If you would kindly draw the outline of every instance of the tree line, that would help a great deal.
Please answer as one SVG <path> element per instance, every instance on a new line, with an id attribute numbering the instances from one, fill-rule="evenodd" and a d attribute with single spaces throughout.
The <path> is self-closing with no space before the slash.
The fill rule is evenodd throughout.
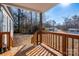
<path id="1" fill-rule="evenodd" d="M 79 16 L 78 15 L 74 15 L 70 17 L 66 17 L 65 16 L 64 21 L 62 25 L 58 24 L 56 27 L 65 31 L 68 31 L 69 28 L 72 28 L 79 29 Z"/>
<path id="2" fill-rule="evenodd" d="M 13 19 L 14 27 L 14 32 L 17 33 L 33 33 L 39 29 L 39 14 L 37 12 L 33 11 L 26 10 L 26 11 L 22 9 L 14 8 L 10 8 L 10 10 L 13 16 L 14 20 Z M 16 10 L 16 11 L 13 10 L 17 9 Z"/>

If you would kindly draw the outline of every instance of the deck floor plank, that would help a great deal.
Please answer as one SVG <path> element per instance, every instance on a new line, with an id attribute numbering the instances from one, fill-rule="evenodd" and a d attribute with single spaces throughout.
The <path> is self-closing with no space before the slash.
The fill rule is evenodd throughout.
<path id="1" fill-rule="evenodd" d="M 48 56 L 51 56 L 51 53 L 48 53 Z"/>
<path id="2" fill-rule="evenodd" d="M 44 48 L 35 56 L 40 56 L 40 55 L 45 49 Z"/>
<path id="3" fill-rule="evenodd" d="M 36 47 L 32 50 L 25 54 L 28 55 L 29 55 L 29 56 L 36 52 L 36 51 L 40 49 L 41 46 L 38 46 Z"/>
<path id="4" fill-rule="evenodd" d="M 46 51 L 47 52 L 43 55 L 46 56 L 48 56 L 46 55 L 50 52 Z"/>
<path id="5" fill-rule="evenodd" d="M 43 47 L 39 45 L 37 46 L 31 50 L 26 53 L 27 56 L 47 56 L 49 52 Z"/>
<path id="6" fill-rule="evenodd" d="M 46 50 L 43 50 L 45 51 L 41 53 L 40 56 L 43 56 L 46 52 Z"/>
<path id="7" fill-rule="evenodd" d="M 28 51 L 27 54 L 29 54 L 34 50 L 39 47 L 38 45 L 35 49 L 34 47 L 33 49 Z"/>
<path id="8" fill-rule="evenodd" d="M 31 55 L 34 56 L 38 54 L 36 53 L 38 53 L 44 48 L 40 47 L 34 54 Z"/>

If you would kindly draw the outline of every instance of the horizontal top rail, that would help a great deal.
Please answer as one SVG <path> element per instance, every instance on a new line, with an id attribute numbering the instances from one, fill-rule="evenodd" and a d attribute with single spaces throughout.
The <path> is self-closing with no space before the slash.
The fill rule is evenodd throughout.
<path id="1" fill-rule="evenodd" d="M 10 32 L 0 32 L 0 34 L 10 34 Z"/>
<path id="2" fill-rule="evenodd" d="M 44 32 L 44 31 L 41 33 L 46 34 L 55 34 L 60 35 L 64 35 L 71 38 L 79 39 L 79 35 L 75 34 L 68 33 L 64 33 L 52 32 Z"/>

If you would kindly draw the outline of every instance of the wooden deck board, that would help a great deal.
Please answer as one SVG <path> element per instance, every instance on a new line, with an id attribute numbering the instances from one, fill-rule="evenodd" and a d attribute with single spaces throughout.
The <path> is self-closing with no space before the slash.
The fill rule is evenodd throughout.
<path id="1" fill-rule="evenodd" d="M 46 52 L 46 50 L 43 50 L 45 51 L 41 53 L 40 56 L 43 56 Z"/>
<path id="2" fill-rule="evenodd" d="M 48 56 L 51 56 L 51 53 L 48 53 Z"/>
<path id="3" fill-rule="evenodd" d="M 47 54 L 50 52 L 46 51 L 47 52 L 43 55 L 45 56 L 49 56 Z"/>
<path id="4" fill-rule="evenodd" d="M 34 49 L 39 48 L 37 47 L 35 48 L 34 48 L 31 50 L 27 52 L 27 54 L 31 53 Z"/>
<path id="5" fill-rule="evenodd" d="M 36 56 L 40 56 L 40 54 L 44 51 L 44 47 L 37 55 L 36 53 Z"/>
<path id="6" fill-rule="evenodd" d="M 40 48 L 40 49 L 37 50 L 39 51 L 35 51 L 37 52 L 32 55 L 34 56 L 38 54 L 36 53 L 40 53 L 40 51 L 44 48 Z"/>
<path id="7" fill-rule="evenodd" d="M 39 48 L 40 49 L 41 46 L 38 46 L 36 47 L 27 53 L 25 54 L 28 55 L 29 55 L 29 56 L 36 52 Z"/>
<path id="8" fill-rule="evenodd" d="M 51 56 L 51 53 L 43 47 L 40 45 L 37 46 L 31 50 L 27 52 L 26 53 L 27 56 Z"/>

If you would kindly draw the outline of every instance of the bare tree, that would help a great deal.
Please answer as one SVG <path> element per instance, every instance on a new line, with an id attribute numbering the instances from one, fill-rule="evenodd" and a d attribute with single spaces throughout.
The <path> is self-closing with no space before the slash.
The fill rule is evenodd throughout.
<path id="1" fill-rule="evenodd" d="M 78 15 L 74 15 L 72 16 L 69 18 L 70 17 L 65 17 L 64 20 L 63 24 L 59 27 L 62 27 L 60 28 L 66 31 L 70 28 L 74 28 L 79 29 L 79 16 Z"/>

